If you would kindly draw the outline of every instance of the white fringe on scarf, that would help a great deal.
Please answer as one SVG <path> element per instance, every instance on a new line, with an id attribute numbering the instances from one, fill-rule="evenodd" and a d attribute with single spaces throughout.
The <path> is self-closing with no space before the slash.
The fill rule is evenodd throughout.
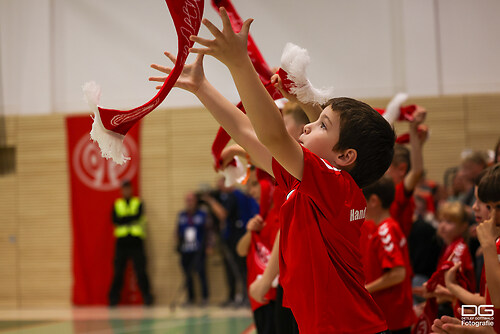
<path id="1" fill-rule="evenodd" d="M 90 136 L 93 141 L 98 143 L 102 156 L 107 159 L 111 158 L 116 163 L 122 165 L 131 158 L 125 156 L 125 149 L 123 142 L 125 136 L 106 129 L 103 125 L 100 116 L 99 111 L 97 107 L 99 103 L 101 92 L 100 87 L 95 82 L 91 81 L 84 84 L 82 88 L 84 93 L 85 98 L 89 106 L 94 113 L 92 129 L 90 133 Z"/>
<path id="2" fill-rule="evenodd" d="M 397 93 L 391 100 L 388 104 L 383 115 L 383 117 L 387 120 L 389 124 L 393 125 L 400 115 L 400 108 L 404 102 L 408 99 L 408 94 L 406 93 Z"/>
<path id="3" fill-rule="evenodd" d="M 246 179 L 247 171 L 246 167 L 236 155 L 234 159 L 236 162 L 236 166 L 232 165 L 228 165 L 225 169 L 219 171 L 219 173 L 225 177 L 225 186 L 230 187 L 238 183 L 242 183 Z"/>
<path id="4" fill-rule="evenodd" d="M 306 73 L 306 68 L 310 62 L 310 58 L 307 50 L 291 43 L 287 43 L 284 49 L 281 59 L 281 68 L 288 73 L 288 78 L 296 84 L 290 88 L 290 93 L 291 93 L 297 96 L 298 100 L 307 104 L 311 103 L 324 104 L 333 97 L 333 87 L 320 89 L 315 88 L 307 78 Z"/>

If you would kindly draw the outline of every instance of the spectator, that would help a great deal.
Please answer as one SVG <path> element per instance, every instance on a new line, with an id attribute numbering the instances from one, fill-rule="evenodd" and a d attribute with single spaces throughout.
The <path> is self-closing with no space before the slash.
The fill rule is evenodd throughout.
<path id="1" fill-rule="evenodd" d="M 115 226 L 114 233 L 116 241 L 114 264 L 114 275 L 109 295 L 109 302 L 110 306 L 116 306 L 119 302 L 127 260 L 132 259 L 140 290 L 142 294 L 145 305 L 152 305 L 153 298 L 150 292 L 150 285 L 146 270 L 146 257 L 144 249 L 145 229 L 146 221 L 144 215 L 144 207 L 142 201 L 137 197 L 133 196 L 133 188 L 130 181 L 124 181 L 122 184 L 122 198 L 116 199 L 112 212 L 112 221 Z"/>
<path id="2" fill-rule="evenodd" d="M 193 305 L 195 302 L 195 298 L 193 278 L 193 272 L 197 273 L 200 280 L 202 293 L 202 299 L 201 306 L 207 306 L 209 295 L 206 272 L 206 255 L 208 218 L 207 214 L 198 207 L 198 202 L 194 193 L 188 193 L 185 198 L 185 209 L 179 213 L 178 219 L 177 230 L 178 246 L 177 248 L 181 255 L 181 263 L 185 276 L 186 286 L 188 293 L 188 298 L 187 305 Z"/>

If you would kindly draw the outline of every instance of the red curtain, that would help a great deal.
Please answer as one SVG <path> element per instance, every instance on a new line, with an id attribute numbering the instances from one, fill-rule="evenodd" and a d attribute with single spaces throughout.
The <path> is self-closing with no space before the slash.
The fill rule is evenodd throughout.
<path id="1" fill-rule="evenodd" d="M 122 181 L 126 179 L 131 181 L 136 195 L 138 195 L 140 162 L 139 147 L 140 124 L 136 124 L 126 135 L 124 142 L 130 160 L 125 165 L 118 165 L 101 157 L 99 146 L 91 141 L 89 133 L 92 125 L 92 119 L 88 116 L 71 116 L 66 118 L 68 157 L 70 175 L 73 248 L 72 252 L 73 292 L 72 298 L 75 305 L 108 305 L 108 295 L 113 273 L 113 262 L 115 242 L 111 217 L 114 200 L 121 196 L 120 187 Z M 139 303 L 141 297 L 131 270 L 127 270 L 124 287 L 122 303 L 128 304 Z"/>

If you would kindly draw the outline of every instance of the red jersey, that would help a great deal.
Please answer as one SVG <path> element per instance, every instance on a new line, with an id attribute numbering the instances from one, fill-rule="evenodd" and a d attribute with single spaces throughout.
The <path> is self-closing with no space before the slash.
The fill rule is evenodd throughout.
<path id="1" fill-rule="evenodd" d="M 444 262 L 448 260 L 453 253 L 453 255 L 450 261 L 456 264 L 458 262 L 462 262 L 461 268 L 464 275 L 468 280 L 471 288 L 471 292 L 475 292 L 475 274 L 471 255 L 468 247 L 463 238 L 459 237 L 449 245 L 445 249 L 438 262 L 437 268 L 440 268 Z"/>
<path id="2" fill-rule="evenodd" d="M 275 188 L 269 180 L 259 181 L 261 186 L 260 209 L 260 213 L 266 223 L 260 232 L 252 232 L 251 236 L 251 240 L 248 253 L 246 258 L 247 262 L 247 289 L 264 271 L 268 264 L 276 236 L 279 229 L 279 212 L 280 206 L 276 207 L 273 200 L 274 196 Z M 265 296 L 266 300 L 276 300 L 276 288 L 271 288 Z M 250 304 L 253 311 L 267 303 L 262 304 L 257 302 L 250 295 Z"/>
<path id="3" fill-rule="evenodd" d="M 389 330 L 397 330 L 412 326 L 416 321 L 416 316 L 413 310 L 412 284 L 411 282 L 412 272 L 407 245 L 407 241 L 400 228 L 398 223 L 391 218 L 388 218 L 376 226 L 374 222 L 366 221 L 363 225 L 362 230 L 366 232 L 366 245 L 362 247 L 362 252 L 363 266 L 366 278 L 366 282 L 369 283 L 379 278 L 388 270 L 400 266 L 404 267 L 406 271 L 406 275 L 404 281 L 396 285 L 372 293 L 372 297 L 381 309 L 384 314 L 388 324 Z"/>
<path id="4" fill-rule="evenodd" d="M 299 327 L 299 331 L 304 334 L 341 333 L 372 334 L 386 330 L 387 326 L 382 313 L 364 286 L 364 277 L 359 248 L 360 229 L 366 213 L 366 202 L 360 189 L 348 173 L 333 167 L 327 162 L 303 147 L 304 165 L 302 181 L 298 180 L 286 171 L 277 161 L 273 159 L 273 172 L 279 187 L 287 193 L 287 199 L 281 208 L 280 217 L 280 277 L 286 299 L 284 303 L 291 308 Z"/>
<path id="5" fill-rule="evenodd" d="M 483 270 L 481 280 L 483 284 L 483 277 L 484 279 L 484 288 L 486 303 L 486 305 L 492 305 L 492 303 L 491 296 L 487 287 L 487 285 L 485 275 L 485 269 L 483 266 Z M 494 311 L 494 325 L 493 327 L 497 333 L 500 333 L 500 308 L 495 308 Z M 499 263 L 500 261 L 500 237 L 496 242 L 497 251 Z"/>
<path id="6" fill-rule="evenodd" d="M 405 237 L 409 236 L 413 222 L 413 216 L 415 208 L 415 205 L 413 197 L 413 192 L 409 193 L 405 190 L 404 185 L 404 180 L 395 186 L 395 196 L 390 208 L 390 213 L 392 217 L 397 222 L 398 222 Z"/>

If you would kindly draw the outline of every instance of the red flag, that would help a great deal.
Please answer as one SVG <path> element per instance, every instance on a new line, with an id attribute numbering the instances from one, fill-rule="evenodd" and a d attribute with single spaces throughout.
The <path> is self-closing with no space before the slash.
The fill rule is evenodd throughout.
<path id="1" fill-rule="evenodd" d="M 173 69 L 163 84 L 162 88 L 159 91 L 151 100 L 139 107 L 129 110 L 120 110 L 104 108 L 99 106 L 100 88 L 94 83 L 88 83 L 84 86 L 84 90 L 87 100 L 95 115 L 94 122 L 91 133 L 92 139 L 98 142 L 100 148 L 103 156 L 107 158 L 111 158 L 116 162 L 122 164 L 128 159 L 123 153 L 123 147 L 120 143 L 129 130 L 143 117 L 154 110 L 165 98 L 173 87 L 179 76 L 182 72 L 185 62 L 189 54 L 189 49 L 194 43 L 188 38 L 192 35 L 197 35 L 200 27 L 203 13 L 204 4 L 204 0 L 166 0 L 172 18 L 176 29 L 178 40 L 178 48 L 177 59 Z"/>
<path id="2" fill-rule="evenodd" d="M 132 159 L 129 163 L 122 165 L 117 165 L 113 161 L 102 158 L 98 146 L 90 140 L 88 130 L 93 120 L 88 116 L 71 116 L 66 118 L 68 156 L 70 176 L 72 227 L 73 243 L 72 265 L 73 273 L 73 294 L 72 298 L 75 305 L 103 305 L 108 304 L 108 294 L 113 274 L 113 261 L 115 242 L 111 217 L 114 200 L 121 196 L 120 189 L 121 181 L 126 179 L 131 181 L 137 193 L 139 189 L 139 124 L 133 127 L 125 138 L 124 143 L 125 151 Z M 124 289 L 130 289 L 130 285 L 125 284 Z M 126 283 L 131 278 L 125 278 Z"/>

